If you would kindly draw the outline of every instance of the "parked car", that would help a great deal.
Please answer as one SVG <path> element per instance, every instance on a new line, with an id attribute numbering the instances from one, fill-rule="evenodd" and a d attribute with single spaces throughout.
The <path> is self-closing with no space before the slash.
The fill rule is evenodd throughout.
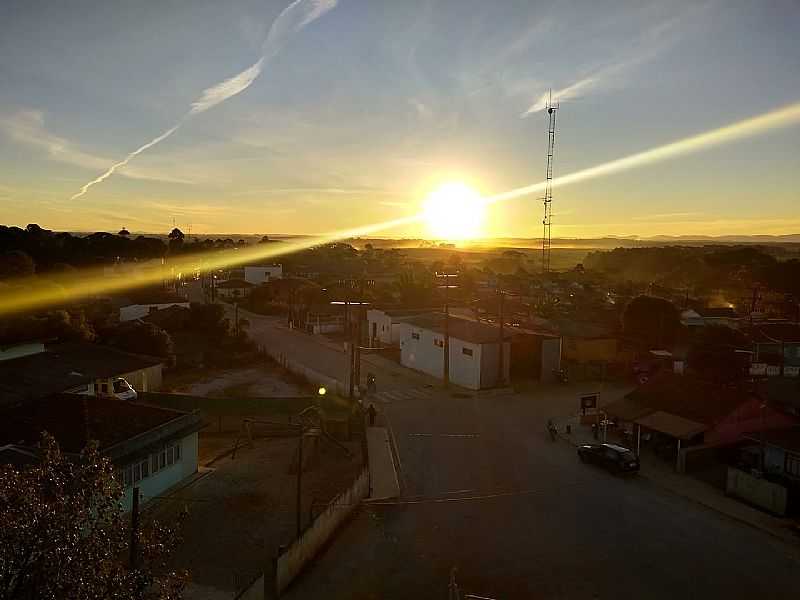
<path id="1" fill-rule="evenodd" d="M 136 401 L 138 397 L 136 390 L 123 378 L 119 377 L 113 379 L 112 383 L 113 387 L 112 395 L 116 398 L 121 400 Z"/>
<path id="2" fill-rule="evenodd" d="M 605 443 L 600 444 L 587 444 L 579 446 L 577 450 L 578 455 L 582 462 L 592 463 L 597 464 L 615 473 L 638 472 L 640 467 L 639 460 L 630 449 L 615 444 Z"/>

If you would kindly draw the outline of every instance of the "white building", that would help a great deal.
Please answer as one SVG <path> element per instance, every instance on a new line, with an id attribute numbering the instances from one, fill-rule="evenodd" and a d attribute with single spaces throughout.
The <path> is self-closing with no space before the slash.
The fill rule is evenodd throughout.
<path id="1" fill-rule="evenodd" d="M 416 316 L 433 312 L 431 309 L 368 309 L 366 313 L 368 324 L 368 335 L 370 346 L 400 346 L 400 325 L 405 319 Z"/>
<path id="2" fill-rule="evenodd" d="M 449 321 L 449 378 L 452 383 L 473 390 L 489 388 L 508 383 L 511 346 L 511 332 L 504 332 L 503 351 L 503 381 L 499 382 L 500 357 L 499 329 L 482 323 L 451 317 Z M 399 325 L 401 354 L 401 362 L 404 366 L 427 373 L 437 378 L 442 378 L 444 369 L 444 315 L 436 312 L 404 319 Z"/>
<path id="3" fill-rule="evenodd" d="M 70 394 L 58 394 L 40 399 L 32 403 L 21 403 L 3 412 L 4 419 L 0 427 L 0 447 L 18 447 L 22 452 L 17 455 L 22 458 L 26 452 L 34 458 L 42 430 L 54 436 L 62 450 L 69 455 L 77 455 L 91 441 L 98 441 L 100 453 L 113 463 L 117 476 L 124 486 L 123 506 L 126 511 L 131 509 L 133 488 L 138 486 L 142 503 L 164 494 L 198 471 L 198 432 L 205 424 L 198 414 L 120 400 Z"/>
<path id="4" fill-rule="evenodd" d="M 259 266 L 244 266 L 244 280 L 255 285 L 259 285 L 275 279 L 281 279 L 283 276 L 282 265 L 278 264 L 277 265 Z"/>
<path id="5" fill-rule="evenodd" d="M 216 295 L 220 298 L 232 300 L 243 299 L 249 296 L 251 291 L 256 285 L 245 280 L 239 279 L 232 279 L 215 283 Z"/>
<path id="6" fill-rule="evenodd" d="M 131 304 L 120 308 L 120 320 L 121 322 L 139 319 L 148 315 L 156 311 L 175 306 L 189 308 L 191 304 L 187 301 L 175 301 L 177 302 L 142 304 Z"/>

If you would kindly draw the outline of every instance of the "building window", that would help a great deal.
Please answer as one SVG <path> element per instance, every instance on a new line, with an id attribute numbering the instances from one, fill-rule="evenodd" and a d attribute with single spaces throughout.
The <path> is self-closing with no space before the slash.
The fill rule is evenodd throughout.
<path id="1" fill-rule="evenodd" d="M 434 340 L 434 344 L 436 347 L 443 348 L 444 346 L 444 341 L 440 339 L 435 338 Z"/>
<path id="2" fill-rule="evenodd" d="M 467 356 L 472 357 L 473 355 L 473 349 L 465 347 L 462 347 L 462 353 Z"/>
<path id="3" fill-rule="evenodd" d="M 420 338 L 420 334 L 415 332 L 412 332 L 411 337 L 415 340 L 419 340 Z"/>
<path id="4" fill-rule="evenodd" d="M 787 451 L 785 462 L 785 468 L 786 474 L 800 479 L 800 454 L 788 453 Z"/>

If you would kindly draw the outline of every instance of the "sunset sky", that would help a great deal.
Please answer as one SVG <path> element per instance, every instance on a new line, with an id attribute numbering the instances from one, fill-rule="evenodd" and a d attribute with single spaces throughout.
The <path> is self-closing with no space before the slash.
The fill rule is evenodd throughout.
<path id="1" fill-rule="evenodd" d="M 429 191 L 445 181 L 465 182 L 487 196 L 540 181 L 544 177 L 547 119 L 539 101 L 550 87 L 560 96 L 554 173 L 562 175 L 800 101 L 800 5 L 797 1 L 613 2 L 442 0 L 313 0 L 313 19 L 304 14 L 265 46 L 272 23 L 290 2 L 266 0 L 69 1 L 3 0 L 0 13 L 0 224 L 37 223 L 51 229 L 166 232 L 173 223 L 194 233 L 319 233 L 417 213 Z M 800 127 L 794 126 L 695 154 L 555 190 L 553 236 L 779 234 L 800 232 Z M 536 195 L 489 206 L 486 236 L 539 236 L 542 206 Z M 268 53 L 249 87 L 185 119 L 187 112 L 207 90 L 251 67 Z M 77 198 L 72 197 L 114 163 L 179 123 L 180 129 Z M 427 231 L 415 224 L 386 234 L 424 235 Z"/>

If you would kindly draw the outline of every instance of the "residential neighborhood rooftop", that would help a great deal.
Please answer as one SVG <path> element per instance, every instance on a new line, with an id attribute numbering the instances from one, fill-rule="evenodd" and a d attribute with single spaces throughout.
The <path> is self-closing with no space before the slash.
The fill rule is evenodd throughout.
<path id="1" fill-rule="evenodd" d="M 62 450 L 69 453 L 79 453 L 90 440 L 96 440 L 101 450 L 106 450 L 120 443 L 179 419 L 187 420 L 186 425 L 199 424 L 200 418 L 190 413 L 110 398 L 73 394 L 57 394 L 34 401 L 19 404 L 0 410 L 0 446 L 11 444 L 26 447 L 34 446 L 39 442 L 42 432 L 46 431 L 57 440 Z"/>
<path id="2" fill-rule="evenodd" d="M 449 318 L 449 335 L 453 338 L 477 344 L 496 343 L 499 338 L 499 328 L 474 321 L 453 317 Z M 441 313 L 426 313 L 404 319 L 403 321 L 413 326 L 441 333 L 445 332 L 445 315 Z M 512 338 L 512 333 L 507 327 L 504 331 L 504 341 Z"/>
<path id="3" fill-rule="evenodd" d="M 0 404 L 8 404 L 20 400 L 31 399 L 65 391 L 77 386 L 84 385 L 94 380 L 113 377 L 160 364 L 162 360 L 154 357 L 127 353 L 113 348 L 87 343 L 66 343 L 46 347 L 46 351 L 0 362 Z"/>

